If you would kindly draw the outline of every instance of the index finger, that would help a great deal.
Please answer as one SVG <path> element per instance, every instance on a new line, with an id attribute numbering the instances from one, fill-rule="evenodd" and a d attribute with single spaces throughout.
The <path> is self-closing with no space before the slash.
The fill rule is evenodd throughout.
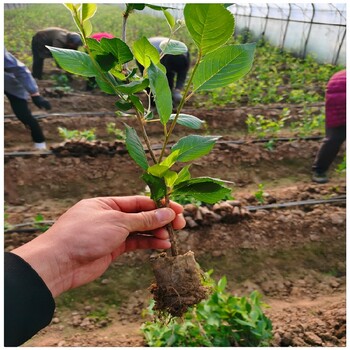
<path id="1" fill-rule="evenodd" d="M 136 213 L 144 211 L 148 211 L 156 209 L 157 207 L 154 201 L 150 198 L 146 196 L 137 195 L 133 196 L 111 197 L 102 197 L 101 199 L 107 202 L 108 205 L 113 209 L 128 213 Z M 176 214 L 180 214 L 184 211 L 182 205 L 172 201 L 170 201 L 169 206 Z"/>

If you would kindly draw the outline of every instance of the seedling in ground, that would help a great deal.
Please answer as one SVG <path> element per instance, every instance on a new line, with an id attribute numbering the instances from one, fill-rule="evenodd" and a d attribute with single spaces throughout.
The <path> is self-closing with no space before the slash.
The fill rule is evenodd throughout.
<path id="1" fill-rule="evenodd" d="M 131 157 L 141 169 L 142 173 L 141 177 L 150 189 L 150 196 L 158 207 L 168 206 L 171 198 L 175 196 L 188 195 L 199 201 L 212 204 L 225 198 L 231 191 L 225 181 L 207 176 L 192 178 L 190 171 L 191 162 L 209 153 L 214 146 L 218 136 L 189 135 L 181 138 L 169 148 L 174 129 L 178 124 L 193 129 L 199 129 L 204 122 L 195 116 L 181 113 L 184 105 L 196 92 L 221 88 L 244 76 L 251 69 L 255 48 L 254 44 L 233 45 L 228 43 L 233 37 L 235 21 L 233 15 L 222 4 L 186 4 L 184 10 L 184 22 L 198 50 L 196 60 L 176 112 L 173 114 L 172 94 L 168 84 L 165 67 L 160 63 L 160 59 L 166 54 L 176 55 L 185 53 L 187 49 L 185 43 L 171 39 L 183 21 L 177 22 L 165 7 L 141 4 L 126 4 L 128 16 L 133 9 L 142 10 L 146 5 L 163 12 L 170 28 L 170 39 L 161 43 L 161 55 L 144 36 L 129 46 L 118 38 L 108 39 L 102 38 L 100 42 L 90 38 L 92 27 L 90 20 L 95 14 L 97 7 L 93 4 L 66 4 L 80 32 L 84 44 L 85 52 L 48 47 L 62 68 L 72 73 L 87 77 L 95 77 L 98 86 L 105 92 L 116 96 L 116 107 L 122 111 L 133 111 L 139 127 L 138 131 L 126 124 L 126 147 Z M 206 289 L 201 285 L 200 271 L 191 251 L 180 256 L 172 226 L 168 224 L 172 257 L 161 253 L 153 262 L 153 267 L 156 278 L 156 284 L 152 286 L 155 302 L 155 310 L 168 311 L 171 315 L 180 316 L 190 307 L 206 297 Z M 157 151 L 149 139 L 147 131 L 149 123 L 159 122 L 164 132 L 161 149 Z M 135 70 L 130 70 L 126 64 L 135 58 L 145 69 L 142 77 L 138 77 Z M 142 91 L 148 95 L 146 103 L 141 100 L 139 95 Z M 151 93 L 154 98 L 156 112 L 151 109 Z M 125 33 L 127 15 L 123 17 L 123 33 Z"/>

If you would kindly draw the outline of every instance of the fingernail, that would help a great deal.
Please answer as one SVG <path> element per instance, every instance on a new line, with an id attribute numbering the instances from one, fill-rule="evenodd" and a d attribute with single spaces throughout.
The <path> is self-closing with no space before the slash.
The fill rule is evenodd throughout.
<path id="1" fill-rule="evenodd" d="M 162 209 L 157 209 L 155 213 L 157 220 L 161 223 L 168 223 L 174 219 L 174 213 L 171 209 L 167 208 L 160 208 Z"/>

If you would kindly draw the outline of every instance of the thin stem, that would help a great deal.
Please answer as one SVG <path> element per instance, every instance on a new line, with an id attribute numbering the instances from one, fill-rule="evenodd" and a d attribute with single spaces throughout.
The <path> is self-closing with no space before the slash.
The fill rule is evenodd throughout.
<path id="1" fill-rule="evenodd" d="M 186 101 L 188 100 L 186 96 L 187 96 L 189 90 L 195 73 L 199 65 L 202 56 L 201 51 L 199 54 L 195 65 L 189 80 L 186 86 L 183 96 L 177 109 L 176 115 L 175 116 L 166 135 L 158 162 L 159 163 L 160 163 L 164 155 L 165 150 L 169 141 L 170 137 L 175 126 L 180 113 Z M 192 96 L 192 92 L 190 96 Z"/>
<path id="2" fill-rule="evenodd" d="M 136 117 L 137 115 L 137 119 L 140 125 L 142 136 L 146 144 L 147 148 L 154 163 L 157 164 L 157 161 L 151 146 L 150 141 L 145 128 L 143 121 L 143 117 L 137 110 Z"/>
<path id="3" fill-rule="evenodd" d="M 171 243 L 171 250 L 172 256 L 175 256 L 179 255 L 178 250 L 177 243 L 173 227 L 171 223 L 170 223 L 165 226 L 169 234 L 169 238 Z M 161 201 L 157 201 L 157 207 L 160 208 L 165 207 L 169 207 L 169 196 L 168 193 L 165 197 L 165 205 L 163 205 Z"/>

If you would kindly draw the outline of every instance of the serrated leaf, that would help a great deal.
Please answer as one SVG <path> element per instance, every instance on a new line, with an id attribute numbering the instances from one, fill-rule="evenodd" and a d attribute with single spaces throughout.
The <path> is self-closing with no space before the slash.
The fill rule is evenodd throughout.
<path id="1" fill-rule="evenodd" d="M 182 138 L 172 147 L 172 151 L 176 150 L 180 150 L 179 156 L 177 160 L 181 162 L 186 162 L 191 161 L 209 153 L 213 147 L 218 137 L 210 136 L 190 135 Z"/>
<path id="2" fill-rule="evenodd" d="M 113 68 L 116 64 L 117 63 L 115 58 L 113 54 L 109 53 L 107 53 L 103 55 L 96 55 L 95 58 L 96 62 L 98 63 L 102 70 L 106 72 Z"/>
<path id="3" fill-rule="evenodd" d="M 173 195 L 186 195 L 191 196 L 200 201 L 206 203 L 213 204 L 223 199 L 231 193 L 231 189 L 224 186 L 222 181 L 215 179 L 207 177 L 200 178 L 193 178 L 189 180 L 182 182 L 174 187 Z"/>
<path id="4" fill-rule="evenodd" d="M 164 175 L 169 169 L 169 167 L 164 165 L 156 164 L 147 169 L 147 172 L 152 175 L 158 177 L 164 177 Z"/>
<path id="5" fill-rule="evenodd" d="M 167 40 L 163 40 L 160 44 L 160 48 L 164 54 L 177 55 L 186 54 L 188 51 L 187 45 L 182 42 L 175 40 L 171 40 L 165 39 Z"/>
<path id="6" fill-rule="evenodd" d="M 171 188 L 173 187 L 175 182 L 176 182 L 178 175 L 176 172 L 169 170 L 164 174 L 164 176 L 165 182 L 168 187 Z"/>
<path id="7" fill-rule="evenodd" d="M 165 17 L 170 28 L 171 29 L 173 29 L 176 23 L 175 19 L 170 13 L 170 12 L 164 9 L 163 8 L 163 13 Z"/>
<path id="8" fill-rule="evenodd" d="M 120 110 L 123 111 L 127 111 L 133 108 L 133 104 L 130 102 L 122 100 L 115 102 L 115 106 Z"/>
<path id="9" fill-rule="evenodd" d="M 148 87 L 149 85 L 149 80 L 147 79 L 145 79 L 141 81 L 132 81 L 131 83 L 118 86 L 118 90 L 121 91 L 121 92 L 129 95 L 132 94 L 142 91 Z"/>
<path id="10" fill-rule="evenodd" d="M 134 128 L 130 127 L 129 126 L 125 124 L 126 130 L 126 147 L 131 157 L 142 169 L 147 170 L 148 168 L 148 164 L 146 154 L 144 150 L 143 146 Z"/>
<path id="11" fill-rule="evenodd" d="M 96 4 L 88 3 L 83 3 L 82 6 L 81 11 L 82 21 L 85 21 L 91 18 L 95 15 L 97 9 L 97 5 Z"/>
<path id="12" fill-rule="evenodd" d="M 210 90 L 217 88 L 224 87 L 239 79 L 249 72 L 252 66 L 254 56 L 255 44 L 234 45 L 230 45 L 220 48 L 206 56 L 200 63 L 193 77 L 193 91 Z"/>
<path id="13" fill-rule="evenodd" d="M 129 98 L 132 103 L 137 110 L 143 114 L 144 112 L 144 107 L 142 103 L 138 97 L 134 95 L 130 95 Z"/>
<path id="14" fill-rule="evenodd" d="M 144 173 L 141 177 L 149 187 L 151 192 L 151 199 L 155 201 L 157 201 L 165 197 L 167 192 L 166 186 L 164 178 L 160 178 L 147 173 Z"/>
<path id="15" fill-rule="evenodd" d="M 134 42 L 133 46 L 133 50 L 135 58 L 146 70 L 150 65 L 152 61 L 156 66 L 160 61 L 160 58 L 158 50 L 144 37 L 143 37 L 135 42 Z"/>
<path id="16" fill-rule="evenodd" d="M 191 165 L 188 165 L 181 169 L 181 170 L 178 174 L 177 181 L 176 179 L 175 185 L 180 184 L 182 182 L 189 180 L 191 177 L 189 170 L 189 169 Z"/>
<path id="17" fill-rule="evenodd" d="M 68 3 L 64 3 L 63 5 L 73 13 L 74 13 L 76 4 Z"/>
<path id="18" fill-rule="evenodd" d="M 58 63 L 62 69 L 66 70 L 67 72 L 87 77 L 91 77 L 99 75 L 99 73 L 88 54 L 75 50 L 65 49 L 48 46 L 46 46 L 50 51 L 55 59 Z"/>
<path id="19" fill-rule="evenodd" d="M 100 42 L 101 48 L 105 51 L 110 53 L 113 54 L 119 64 L 123 64 L 128 62 L 132 60 L 133 59 L 133 55 L 130 49 L 126 43 L 121 40 L 117 38 L 102 38 Z"/>
<path id="20" fill-rule="evenodd" d="M 221 4 L 209 4 L 186 4 L 184 10 L 184 17 L 187 28 L 192 38 L 202 54 L 204 55 L 215 50 L 225 44 L 233 35 L 235 23 L 232 13 Z"/>
<path id="21" fill-rule="evenodd" d="M 83 28 L 85 37 L 86 37 L 90 35 L 91 35 L 92 31 L 92 25 L 90 21 L 88 20 L 87 20 L 83 22 Z"/>
<path id="22" fill-rule="evenodd" d="M 96 82 L 100 89 L 106 93 L 108 94 L 115 95 L 116 95 L 116 93 L 114 89 L 111 84 L 108 83 L 103 79 L 99 76 L 96 77 Z"/>
<path id="23" fill-rule="evenodd" d="M 172 96 L 167 77 L 158 67 L 151 63 L 148 69 L 148 75 L 150 83 L 150 87 L 154 97 L 154 99 L 159 116 L 161 122 L 164 126 L 168 121 L 172 112 Z"/>
<path id="24" fill-rule="evenodd" d="M 176 150 L 174 151 L 159 164 L 166 166 L 170 168 L 176 161 L 179 155 L 180 151 L 181 150 Z"/>
<path id="25" fill-rule="evenodd" d="M 129 12 L 133 10 L 140 10 L 140 11 L 144 9 L 145 8 L 145 4 L 139 3 L 141 4 L 134 3 L 136 4 L 126 4 L 127 13 L 128 12 Z"/>
<path id="26" fill-rule="evenodd" d="M 177 124 L 188 127 L 192 129 L 200 129 L 204 123 L 206 122 L 194 116 L 186 114 L 179 114 L 178 118 L 177 119 Z M 171 120 L 173 120 L 175 118 L 175 114 L 171 114 L 170 119 Z"/>
<path id="27" fill-rule="evenodd" d="M 104 52 L 100 46 L 100 42 L 97 40 L 93 38 L 86 38 L 86 41 L 87 45 L 92 52 L 97 52 L 104 53 Z"/>

